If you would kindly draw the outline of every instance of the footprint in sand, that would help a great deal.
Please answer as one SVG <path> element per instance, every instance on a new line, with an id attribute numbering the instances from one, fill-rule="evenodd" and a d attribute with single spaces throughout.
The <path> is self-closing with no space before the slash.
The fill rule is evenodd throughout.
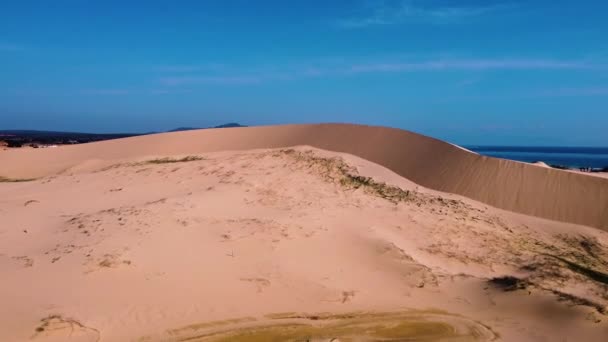
<path id="1" fill-rule="evenodd" d="M 12 259 L 18 261 L 22 263 L 24 268 L 32 267 L 34 264 L 34 260 L 27 256 L 14 256 L 16 257 L 12 257 Z"/>
<path id="2" fill-rule="evenodd" d="M 271 282 L 268 280 L 264 278 L 242 278 L 239 280 L 249 282 L 255 284 L 258 293 L 262 292 L 264 288 L 270 286 Z"/>
<path id="3" fill-rule="evenodd" d="M 121 259 L 121 255 L 117 254 L 104 254 L 101 258 L 97 259 L 91 257 L 87 257 L 88 261 L 86 263 L 90 268 L 84 272 L 85 274 L 106 269 L 110 269 L 117 268 L 121 266 L 128 266 L 132 265 L 132 261 L 124 259 Z"/>
<path id="4" fill-rule="evenodd" d="M 344 303 L 351 301 L 352 299 L 355 295 L 355 291 L 343 291 L 342 294 L 342 298 L 341 302 Z"/>
<path id="5" fill-rule="evenodd" d="M 334 299 L 329 299 L 323 300 L 321 301 L 328 302 L 333 302 L 340 303 L 344 304 L 351 301 L 355 297 L 356 291 L 342 291 L 338 298 Z"/>

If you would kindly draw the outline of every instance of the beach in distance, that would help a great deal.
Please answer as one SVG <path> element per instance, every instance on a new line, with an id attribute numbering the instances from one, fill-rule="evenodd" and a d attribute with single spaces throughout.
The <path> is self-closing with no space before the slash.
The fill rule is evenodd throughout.
<path id="1" fill-rule="evenodd" d="M 466 146 L 466 148 L 484 155 L 494 157 L 532 163 L 537 162 L 541 162 L 559 167 L 572 168 L 589 168 L 608 171 L 608 148 L 596 147 L 564 147 L 530 146 Z"/>

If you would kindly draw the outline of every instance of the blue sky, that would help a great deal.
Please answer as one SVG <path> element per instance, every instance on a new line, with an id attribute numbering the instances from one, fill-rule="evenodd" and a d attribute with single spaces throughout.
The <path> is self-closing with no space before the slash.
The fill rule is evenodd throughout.
<path id="1" fill-rule="evenodd" d="M 608 1 L 451 1 L 429 0 L 283 1 L 208 0 L 204 1 L 63 1 L 0 1 L 0 129 L 40 129 L 103 132 L 139 132 L 165 130 L 181 126 L 209 126 L 233 121 L 249 125 L 319 122 L 350 122 L 400 127 L 461 144 L 567 145 L 608 146 Z"/>

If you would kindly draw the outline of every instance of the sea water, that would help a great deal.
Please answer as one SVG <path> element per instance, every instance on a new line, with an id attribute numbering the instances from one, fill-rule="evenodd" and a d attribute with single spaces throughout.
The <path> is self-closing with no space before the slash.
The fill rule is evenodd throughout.
<path id="1" fill-rule="evenodd" d="M 482 155 L 524 162 L 534 162 L 541 161 L 547 164 L 575 168 L 603 168 L 608 167 L 608 147 L 553 147 L 513 146 L 466 146 L 466 148 Z"/>

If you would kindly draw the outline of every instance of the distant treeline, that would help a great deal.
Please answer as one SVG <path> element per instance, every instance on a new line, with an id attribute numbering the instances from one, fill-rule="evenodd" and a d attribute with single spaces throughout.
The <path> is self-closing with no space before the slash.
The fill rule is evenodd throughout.
<path id="1" fill-rule="evenodd" d="M 105 134 L 83 133 L 61 132 L 40 131 L 20 130 L 6 130 L 4 131 L 0 131 L 0 140 L 5 141 L 8 145 L 8 147 L 20 147 L 26 145 L 52 145 L 75 144 L 122 138 L 134 136 L 142 134 Z"/>
<path id="2" fill-rule="evenodd" d="M 30 145 L 34 147 L 41 145 L 56 145 L 77 144 L 115 139 L 158 133 L 159 132 L 141 133 L 122 133 L 106 134 L 90 133 L 68 132 L 45 131 L 29 130 L 0 130 L 0 141 L 5 141 L 9 147 L 20 147 Z M 237 123 L 228 123 L 210 128 L 221 128 L 246 127 Z M 200 129 L 202 128 L 183 127 L 168 131 L 173 132 Z"/>
<path id="3" fill-rule="evenodd" d="M 555 154 L 561 154 L 565 153 L 572 154 L 608 154 L 608 147 L 579 147 L 557 146 L 498 146 L 486 145 L 488 146 L 480 145 L 468 145 L 464 147 L 477 152 L 517 152 L 532 153 Z"/>
<path id="4" fill-rule="evenodd" d="M 608 172 L 608 166 L 601 168 L 578 168 L 580 171 L 591 172 Z M 552 168 L 564 170 L 578 169 L 576 168 L 573 168 L 562 165 L 550 164 L 549 166 Z"/>

